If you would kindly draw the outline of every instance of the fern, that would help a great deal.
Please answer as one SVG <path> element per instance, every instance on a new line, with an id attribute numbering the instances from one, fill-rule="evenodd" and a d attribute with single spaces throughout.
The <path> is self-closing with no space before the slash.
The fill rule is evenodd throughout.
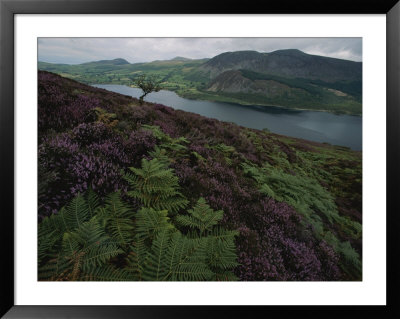
<path id="1" fill-rule="evenodd" d="M 142 281 L 143 279 L 143 271 L 145 267 L 145 263 L 148 252 L 148 248 L 145 243 L 145 238 L 142 236 L 136 235 L 135 240 L 130 248 L 130 251 L 126 259 L 127 265 L 124 270 L 130 275 L 131 280 Z"/>
<path id="2" fill-rule="evenodd" d="M 64 233 L 66 231 L 71 231 L 77 228 L 84 222 L 90 219 L 89 207 L 87 203 L 82 195 L 78 194 L 70 203 L 62 208 L 58 213 L 46 218 L 40 223 L 39 228 L 39 232 L 48 233 L 54 230 L 60 234 Z"/>
<path id="3" fill-rule="evenodd" d="M 362 270 L 362 263 L 359 255 L 351 245 L 348 241 L 344 242 L 340 242 L 331 232 L 327 232 L 324 238 L 326 242 L 334 247 L 337 252 L 339 252 L 342 260 L 341 267 L 347 274 L 354 275 L 360 274 Z"/>
<path id="4" fill-rule="evenodd" d="M 156 144 L 153 151 L 149 152 L 149 154 L 152 158 L 156 158 L 164 167 L 164 168 L 168 168 L 172 161 L 167 155 L 167 151 L 163 148 L 162 148 L 157 145 Z"/>
<path id="5" fill-rule="evenodd" d="M 79 227 L 86 221 L 90 218 L 90 214 L 89 209 L 87 203 L 81 194 L 80 194 L 72 200 L 65 208 L 60 215 L 62 220 L 61 220 L 64 226 L 66 231 L 71 231 Z"/>
<path id="6" fill-rule="evenodd" d="M 176 213 L 180 209 L 185 207 L 188 202 L 178 190 L 179 186 L 177 177 L 173 175 L 173 169 L 166 169 L 163 164 L 156 158 L 150 161 L 142 159 L 142 168 L 130 168 L 131 174 L 126 174 L 124 177 L 128 182 L 132 190 L 127 193 L 131 197 L 141 200 L 144 206 L 158 210 L 167 210 L 172 213 Z"/>
<path id="7" fill-rule="evenodd" d="M 38 268 L 38 279 L 48 281 L 55 281 L 62 280 L 64 275 L 65 277 L 70 271 L 70 265 L 69 261 L 65 258 L 61 249 L 54 253 L 45 255 L 49 257 L 47 261 Z"/>
<path id="8" fill-rule="evenodd" d="M 89 207 L 82 195 L 78 195 L 66 206 L 61 209 L 58 213 L 45 218 L 38 226 L 38 260 L 39 264 L 50 258 L 53 258 L 57 250 L 57 246 L 61 245 L 62 238 L 64 233 L 75 229 L 90 218 Z"/>
<path id="9" fill-rule="evenodd" d="M 103 207 L 99 208 L 97 212 L 100 220 L 111 237 L 116 240 L 119 245 L 126 248 L 132 243 L 134 235 L 134 220 L 135 214 L 121 199 L 120 192 L 116 192 L 107 196 L 105 200 L 105 204 Z"/>
<path id="10" fill-rule="evenodd" d="M 89 188 L 89 189 L 87 192 L 86 198 L 90 217 L 92 217 L 95 215 L 95 211 L 98 206 L 99 208 L 99 198 L 92 188 Z"/>
<path id="11" fill-rule="evenodd" d="M 177 156 L 185 156 L 184 150 L 186 152 L 187 148 L 184 144 L 188 144 L 189 142 L 185 137 L 173 138 L 163 132 L 159 126 L 143 125 L 142 124 L 142 129 L 146 130 L 151 131 L 154 136 L 161 142 L 160 148 L 165 149 L 172 153 L 173 153 Z"/>
<path id="12" fill-rule="evenodd" d="M 85 196 L 79 195 L 61 209 L 59 213 L 43 220 L 38 229 L 38 280 L 67 281 L 89 280 L 96 281 L 119 281 L 136 280 L 165 281 L 192 280 L 196 281 L 209 280 L 237 280 L 231 269 L 237 266 L 234 238 L 238 233 L 218 227 L 218 223 L 223 217 L 223 211 L 213 211 L 202 197 L 194 207 L 188 211 L 186 216 L 176 216 L 178 224 L 192 230 L 186 234 L 177 229 L 170 218 L 166 209 L 158 210 L 154 207 L 164 206 L 164 202 L 154 205 L 152 200 L 147 207 L 142 207 L 136 214 L 121 198 L 120 192 L 111 193 L 104 200 L 104 204 L 100 207 L 98 196 L 90 189 Z M 167 181 L 167 190 L 164 194 L 167 200 L 182 199 L 176 189 L 177 181 L 171 170 L 163 168 L 156 159 L 152 161 L 144 161 L 143 170 L 135 170 L 138 174 L 132 177 L 133 184 L 153 195 L 162 191 L 162 187 L 158 186 L 153 187 L 147 182 L 155 176 Z M 146 175 L 146 170 L 153 173 Z"/>
<path id="13" fill-rule="evenodd" d="M 213 211 L 203 198 L 200 198 L 192 210 L 188 210 L 189 215 L 179 215 L 176 217 L 176 221 L 179 225 L 186 226 L 192 228 L 198 229 L 202 235 L 206 230 L 211 230 L 214 225 L 218 224 L 218 222 L 222 220 L 223 216 L 223 211 L 219 210 L 220 211 Z"/>
<path id="14" fill-rule="evenodd" d="M 261 168 L 246 164 L 242 164 L 244 171 L 255 179 L 258 183 L 260 192 L 277 200 L 286 202 L 295 208 L 305 219 L 305 223 L 313 225 L 314 231 L 317 238 L 323 239 L 335 249 L 340 255 L 342 259 L 344 270 L 349 273 L 351 272 L 350 267 L 361 273 L 361 262 L 358 254 L 349 242 L 342 242 L 336 238 L 333 234 L 325 229 L 322 217 L 326 218 L 330 224 L 335 223 L 340 224 L 345 233 L 356 239 L 361 237 L 361 225 L 353 221 L 346 217 L 340 216 L 332 195 L 325 189 L 313 178 L 302 176 L 294 176 L 267 164 Z"/>
<path id="15" fill-rule="evenodd" d="M 171 281 L 184 280 L 197 281 L 210 279 L 213 273 L 206 263 L 205 238 L 192 239 L 184 237 L 178 230 L 164 229 L 157 234 L 152 244 L 150 252 L 147 256 L 146 267 L 143 273 L 144 280 L 158 281 L 173 280 Z"/>
<path id="16" fill-rule="evenodd" d="M 312 211 L 323 213 L 330 223 L 334 221 L 334 216 L 338 216 L 338 212 L 332 195 L 326 190 L 315 180 L 311 178 L 295 176 L 284 172 L 267 165 L 261 169 L 247 164 L 243 164 L 244 172 L 252 176 L 258 183 L 260 192 L 277 200 L 286 202 L 294 207 L 308 219 Z"/>
<path id="17" fill-rule="evenodd" d="M 137 213 L 136 224 L 136 233 L 140 236 L 146 239 L 154 239 L 155 234 L 164 229 L 172 229 L 175 227 L 171 223 L 166 210 L 162 211 L 156 211 L 150 208 L 143 208 Z"/>
<path id="18" fill-rule="evenodd" d="M 127 258 L 127 270 L 135 280 L 166 281 L 193 280 L 197 281 L 206 280 L 236 280 L 231 270 L 238 265 L 236 261 L 236 249 L 234 243 L 234 238 L 238 233 L 214 227 L 222 217 L 222 211 L 214 212 L 206 203 L 204 199 L 200 199 L 194 208 L 190 210 L 190 214 L 199 217 L 200 227 L 196 227 L 197 224 L 193 224 L 196 231 L 185 235 L 174 226 L 168 216 L 166 211 L 159 211 L 149 208 L 143 208 L 138 212 L 136 220 L 136 230 L 137 234 L 130 253 Z M 177 221 L 180 215 L 176 217 Z"/>
<path id="19" fill-rule="evenodd" d="M 209 280 L 212 278 L 213 272 L 207 263 L 206 256 L 206 238 L 197 238 L 193 239 L 183 236 L 180 232 L 176 232 L 171 235 L 168 249 L 165 253 L 165 262 L 164 262 L 167 272 L 163 280 L 170 280 L 175 281 L 179 280 L 194 281 Z"/>
<path id="20" fill-rule="evenodd" d="M 62 208 L 58 214 L 44 219 L 38 228 L 38 262 L 39 266 L 38 273 L 39 279 L 44 280 L 78 280 L 83 275 L 88 276 L 99 267 L 104 265 L 112 258 L 123 252 L 115 241 L 105 233 L 105 229 L 99 223 L 97 216 L 92 217 L 89 221 L 89 206 L 93 209 L 97 205 L 94 194 L 87 193 L 91 201 L 90 205 L 81 194 L 77 196 L 69 204 Z"/>
<path id="21" fill-rule="evenodd" d="M 219 269 L 227 270 L 236 267 L 238 264 L 236 260 L 236 250 L 234 242 L 234 238 L 239 234 L 235 231 L 228 231 L 221 228 L 214 228 L 212 232 L 208 235 L 207 240 L 207 248 L 206 246 L 208 262 L 212 267 Z"/>
<path id="22" fill-rule="evenodd" d="M 90 276 L 92 272 L 96 271 L 97 267 L 105 265 L 107 261 L 123 252 L 104 232 L 104 231 L 94 216 L 90 221 L 83 223 L 76 231 L 64 233 L 63 237 L 61 250 L 58 254 L 57 258 L 54 262 L 56 269 L 52 275 L 52 280 L 69 280 L 73 281 L 78 280 L 82 276 Z"/>
<path id="23" fill-rule="evenodd" d="M 85 223 L 74 232 L 70 234 L 72 241 L 75 241 L 78 246 L 74 252 L 76 255 L 76 251 L 83 253 L 82 267 L 84 271 L 90 271 L 90 268 L 103 265 L 110 259 L 123 252 L 118 246 L 117 243 L 108 236 L 100 225 L 96 217 Z"/>
<path id="24" fill-rule="evenodd" d="M 132 280 L 132 275 L 126 271 L 116 268 L 110 265 L 104 265 L 93 269 L 89 274 L 85 273 L 80 276 L 79 280 L 86 281 L 128 281 Z"/>

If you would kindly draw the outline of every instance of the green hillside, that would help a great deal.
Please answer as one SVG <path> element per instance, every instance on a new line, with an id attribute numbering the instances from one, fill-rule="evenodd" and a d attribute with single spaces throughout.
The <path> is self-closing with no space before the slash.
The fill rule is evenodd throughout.
<path id="1" fill-rule="evenodd" d="M 244 127 L 153 103 L 140 104 L 138 99 L 85 85 L 49 72 L 38 71 L 38 278 L 42 281 L 209 281 L 358 281 L 362 280 L 362 153 L 342 147 L 308 141 Z"/>
<path id="2" fill-rule="evenodd" d="M 254 51 L 227 52 L 210 59 L 191 60 L 183 57 L 177 57 L 171 60 L 162 60 L 145 63 L 139 63 L 131 64 L 123 59 L 96 61 L 77 65 L 55 64 L 39 62 L 37 68 L 51 72 L 88 84 L 116 84 L 132 86 L 134 80 L 138 75 L 143 73 L 154 76 L 158 79 L 165 90 L 171 90 L 183 97 L 194 99 L 231 102 L 247 105 L 252 104 L 281 106 L 287 108 L 319 110 L 349 114 L 362 115 L 362 63 L 310 55 L 297 50 L 279 50 L 271 53 L 261 53 Z M 250 81 L 239 80 L 237 75 L 232 83 L 232 71 L 238 71 L 243 78 Z"/>

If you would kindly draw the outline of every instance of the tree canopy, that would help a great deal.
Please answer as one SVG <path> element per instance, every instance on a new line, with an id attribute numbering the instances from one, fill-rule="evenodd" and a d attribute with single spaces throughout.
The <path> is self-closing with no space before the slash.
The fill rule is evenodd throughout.
<path id="1" fill-rule="evenodd" d="M 143 102 L 143 100 L 146 95 L 152 92 L 157 92 L 161 90 L 160 82 L 156 80 L 157 79 L 153 76 L 149 76 L 145 74 L 142 74 L 138 76 L 138 77 L 134 79 L 133 83 L 143 91 L 143 95 L 139 98 L 141 105 Z"/>

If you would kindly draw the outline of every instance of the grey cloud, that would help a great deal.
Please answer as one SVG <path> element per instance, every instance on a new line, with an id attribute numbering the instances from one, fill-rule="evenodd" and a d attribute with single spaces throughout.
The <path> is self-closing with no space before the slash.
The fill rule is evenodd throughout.
<path id="1" fill-rule="evenodd" d="M 357 38 L 40 38 L 38 42 L 38 57 L 40 61 L 75 64 L 98 60 L 119 58 L 123 58 L 132 63 L 139 62 L 147 62 L 155 60 L 171 59 L 176 56 L 183 56 L 189 58 L 210 58 L 226 51 L 253 50 L 261 52 L 269 52 L 281 49 L 295 48 L 310 54 L 314 54 L 358 61 L 362 61 L 362 38 Z"/>

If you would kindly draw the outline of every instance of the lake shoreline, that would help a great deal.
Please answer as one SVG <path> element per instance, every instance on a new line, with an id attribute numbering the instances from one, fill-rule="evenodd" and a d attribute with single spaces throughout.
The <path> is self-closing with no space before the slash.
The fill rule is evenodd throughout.
<path id="1" fill-rule="evenodd" d="M 232 102 L 212 101 L 184 98 L 180 96 L 175 92 L 170 90 L 162 90 L 158 92 L 153 92 L 146 96 L 145 102 L 162 104 L 176 109 L 199 114 L 203 116 L 237 124 L 241 126 L 262 130 L 267 128 L 270 132 L 274 133 L 317 142 L 348 147 L 353 150 L 358 151 L 362 151 L 362 117 L 346 114 L 338 114 L 326 111 L 290 109 L 282 106 L 271 106 L 252 104 L 245 105 Z M 139 88 L 124 85 L 112 84 L 92 84 L 92 86 L 101 88 L 118 93 L 137 98 L 142 94 Z"/>
<path id="2" fill-rule="evenodd" d="M 324 112 L 336 115 L 347 115 L 351 116 L 362 117 L 362 114 L 357 114 L 349 112 L 342 112 L 330 110 L 320 109 L 303 108 L 295 107 L 290 107 L 282 105 L 270 104 L 263 104 L 251 102 L 247 102 L 240 100 L 233 99 L 231 102 L 229 99 L 224 100 L 224 96 L 216 96 L 216 99 L 212 96 L 208 99 L 196 98 L 191 95 L 185 95 L 178 91 L 163 89 L 163 91 L 173 92 L 179 96 L 179 97 L 191 100 L 198 101 L 206 101 L 222 103 L 232 103 L 239 104 L 245 106 L 256 106 L 275 107 L 280 108 L 291 111 L 291 110 L 298 111 L 307 111 Z M 134 88 L 139 88 L 132 85 L 127 85 L 127 87 Z M 108 85 L 118 85 L 109 83 L 111 84 Z M 204 94 L 208 94 L 206 91 Z M 89 84 L 92 85 L 94 84 Z"/>

